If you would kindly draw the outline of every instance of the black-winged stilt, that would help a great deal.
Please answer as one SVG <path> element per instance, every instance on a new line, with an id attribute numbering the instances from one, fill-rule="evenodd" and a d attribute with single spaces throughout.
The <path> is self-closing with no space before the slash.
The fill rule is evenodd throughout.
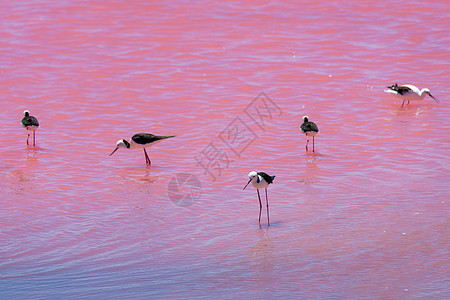
<path id="1" fill-rule="evenodd" d="M 170 138 L 175 136 L 158 136 L 148 133 L 140 133 L 133 135 L 130 142 L 124 139 L 118 141 L 116 144 L 117 145 L 115 149 L 109 156 L 113 155 L 119 148 L 133 149 L 137 148 L 141 148 L 143 149 L 146 161 L 146 165 L 149 167 L 151 163 L 145 148 L 153 145 L 165 139 Z"/>
<path id="2" fill-rule="evenodd" d="M 33 145 L 35 148 L 35 132 L 38 127 L 39 127 L 39 123 L 37 119 L 33 116 L 30 116 L 29 111 L 27 110 L 24 111 L 24 116 L 21 121 L 22 126 L 26 128 L 27 130 L 27 140 L 26 142 L 28 147 L 29 143 L 30 131 L 34 132 L 33 133 Z"/>
<path id="3" fill-rule="evenodd" d="M 391 86 L 386 87 L 389 89 L 384 90 L 385 92 L 393 94 L 404 100 L 403 101 L 401 106 L 402 108 L 406 100 L 409 105 L 410 101 L 414 101 L 423 100 L 426 95 L 428 95 L 432 98 L 438 103 L 440 102 L 439 100 L 432 96 L 429 89 L 428 88 L 424 88 L 421 90 L 417 87 L 413 85 L 405 84 L 407 85 L 400 85 L 400 86 L 396 83 Z"/>
<path id="4" fill-rule="evenodd" d="M 270 226 L 269 215 L 269 208 L 268 199 L 267 188 L 269 184 L 273 183 L 275 176 L 271 176 L 266 173 L 262 172 L 257 172 L 253 171 L 248 174 L 249 180 L 248 182 L 243 189 L 245 190 L 245 189 L 251 181 L 252 186 L 256 188 L 258 196 L 260 208 L 259 213 L 259 224 L 261 228 L 261 218 L 262 204 L 260 196 L 259 189 L 265 188 L 266 200 L 267 212 L 268 226 Z"/>
<path id="5" fill-rule="evenodd" d="M 306 147 L 306 151 L 308 151 L 309 136 L 313 138 L 313 152 L 315 151 L 314 146 L 314 139 L 315 135 L 317 135 L 319 131 L 317 126 L 314 122 L 310 122 L 308 118 L 308 116 L 303 116 L 303 122 L 301 126 L 300 127 L 301 132 L 304 133 L 305 133 L 307 140 Z"/>

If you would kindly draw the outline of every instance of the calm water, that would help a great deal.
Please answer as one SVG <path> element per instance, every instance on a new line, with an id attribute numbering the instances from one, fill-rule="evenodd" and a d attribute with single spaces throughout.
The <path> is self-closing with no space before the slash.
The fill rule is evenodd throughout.
<path id="1" fill-rule="evenodd" d="M 0 8 L 1 163 L 0 172 L 0 297 L 7 299 L 168 299 L 190 298 L 247 299 L 251 298 L 344 299 L 442 299 L 449 296 L 449 198 L 450 108 L 449 89 L 450 5 L 448 1 L 349 2 L 247 1 L 242 2 L 186 1 L 164 4 L 159 1 L 1 1 Z M 277 177 L 269 189 L 271 226 L 258 226 L 258 198 L 252 186 L 243 191 L 249 170 L 264 171 Z M 178 136 L 148 149 L 153 168 L 146 169 L 142 150 L 120 150 L 110 157 L 116 141 L 139 132 Z M 401 101 L 382 91 L 394 82 L 425 86 L 442 102 L 438 104 L 431 99 L 400 108 Z M 19 123 L 26 108 L 40 120 L 36 149 L 25 147 L 26 133 Z M 315 153 L 305 151 L 305 139 L 298 130 L 303 114 L 319 125 Z"/>

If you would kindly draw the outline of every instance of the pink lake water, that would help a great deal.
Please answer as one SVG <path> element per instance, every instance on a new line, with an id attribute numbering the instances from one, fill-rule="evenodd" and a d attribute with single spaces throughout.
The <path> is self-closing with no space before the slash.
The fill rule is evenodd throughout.
<path id="1" fill-rule="evenodd" d="M 450 5 L 448 1 L 228 1 L 181 1 L 165 3 L 158 1 L 1 1 L 0 8 L 1 165 L 0 170 L 0 299 L 178 299 L 182 298 L 227 299 L 444 299 L 450 294 L 449 229 L 450 98 L 449 93 Z M 258 199 L 253 187 L 242 190 L 252 169 L 277 176 L 269 189 L 271 226 L 267 226 L 264 209 L 261 229 L 258 224 Z M 118 140 L 140 132 L 177 136 L 148 149 L 153 166 L 147 170 L 142 150 L 120 150 L 108 157 Z M 440 104 L 430 98 L 401 108 L 401 101 L 382 91 L 395 82 L 429 88 Z M 41 127 L 36 131 L 37 147 L 25 147 L 26 131 L 19 125 L 25 108 L 39 119 Z M 308 115 L 321 129 L 315 140 L 315 153 L 305 151 L 305 138 L 298 130 L 303 115 Z"/>

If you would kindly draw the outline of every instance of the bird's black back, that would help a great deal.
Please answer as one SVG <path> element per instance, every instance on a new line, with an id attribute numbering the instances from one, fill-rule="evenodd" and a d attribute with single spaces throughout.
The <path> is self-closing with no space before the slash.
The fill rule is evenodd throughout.
<path id="1" fill-rule="evenodd" d="M 148 133 L 138 133 L 133 136 L 132 139 L 135 143 L 143 145 L 152 143 L 156 141 L 173 137 L 175 136 L 158 136 Z"/>
<path id="2" fill-rule="evenodd" d="M 392 90 L 397 92 L 399 95 L 403 95 L 407 94 L 411 92 L 411 89 L 409 87 L 403 86 L 398 86 L 398 84 L 396 83 L 391 86 L 388 86 L 388 88 Z"/>
<path id="3" fill-rule="evenodd" d="M 403 95 L 407 94 L 411 92 L 411 89 L 408 87 L 403 86 L 399 86 L 397 89 L 398 94 Z"/>
<path id="4" fill-rule="evenodd" d="M 38 121 L 35 117 L 31 116 L 27 115 L 29 116 L 25 116 L 21 121 L 21 124 L 25 127 L 30 126 L 34 126 L 38 127 L 39 126 L 39 122 Z"/>
<path id="5" fill-rule="evenodd" d="M 318 127 L 314 122 L 307 121 L 302 124 L 300 128 L 301 128 L 302 132 L 311 132 L 311 131 L 315 132 L 319 132 Z"/>
<path id="6" fill-rule="evenodd" d="M 275 177 L 276 176 L 271 176 L 264 172 L 258 172 L 256 173 L 260 176 L 269 184 L 273 183 L 273 181 Z"/>

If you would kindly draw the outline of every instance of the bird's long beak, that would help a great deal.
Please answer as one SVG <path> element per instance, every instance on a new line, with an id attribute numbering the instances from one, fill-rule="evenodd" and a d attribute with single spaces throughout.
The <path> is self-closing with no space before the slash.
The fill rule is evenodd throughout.
<path id="1" fill-rule="evenodd" d="M 243 189 L 244 191 L 247 186 L 248 186 L 252 179 L 250 179 Z"/>
<path id="2" fill-rule="evenodd" d="M 440 101 L 436 98 L 431 95 L 431 93 L 428 93 L 430 97 L 434 99 L 437 103 L 440 103 Z"/>
<path id="3" fill-rule="evenodd" d="M 113 155 L 119 148 L 120 147 L 116 147 L 115 149 L 109 156 Z"/>

